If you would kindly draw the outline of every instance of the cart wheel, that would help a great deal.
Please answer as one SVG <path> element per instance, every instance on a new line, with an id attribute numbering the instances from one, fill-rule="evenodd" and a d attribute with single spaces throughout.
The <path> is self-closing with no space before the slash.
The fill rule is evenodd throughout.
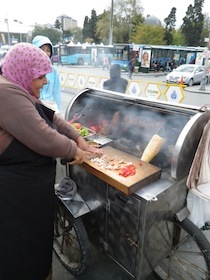
<path id="1" fill-rule="evenodd" d="M 73 274 L 78 275 L 84 272 L 88 265 L 89 255 L 90 257 L 89 241 L 87 233 L 81 218 L 74 218 L 64 206 L 60 200 L 56 204 L 56 210 L 54 228 L 54 242 L 53 247 L 56 254 L 63 265 Z"/>
<path id="2" fill-rule="evenodd" d="M 198 228 L 187 218 L 181 222 L 175 220 L 173 223 L 168 221 L 162 222 L 163 224 L 156 227 L 157 232 L 157 236 L 163 232 L 163 226 L 168 234 L 164 235 L 164 239 L 161 239 L 162 244 L 160 245 L 168 249 L 171 253 L 155 268 L 154 272 L 158 279 L 169 280 L 181 280 L 179 279 L 188 280 L 195 280 L 203 280 L 210 279 L 210 245 L 208 241 L 200 229 Z M 174 227 L 172 231 L 170 231 L 170 226 Z"/>

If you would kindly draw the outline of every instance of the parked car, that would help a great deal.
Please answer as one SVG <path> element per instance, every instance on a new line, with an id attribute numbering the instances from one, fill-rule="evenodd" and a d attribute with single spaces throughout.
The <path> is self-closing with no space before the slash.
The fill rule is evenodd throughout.
<path id="1" fill-rule="evenodd" d="M 12 46 L 6 45 L 2 45 L 0 48 L 0 59 L 4 58 L 4 57 L 11 47 Z"/>
<path id="2" fill-rule="evenodd" d="M 166 78 L 166 82 L 169 83 L 182 83 L 189 86 L 193 86 L 195 84 L 199 84 L 201 81 L 203 77 L 204 71 L 205 70 L 203 66 L 199 65 L 191 64 L 183 64 L 175 69 L 171 72 L 167 74 Z M 206 73 L 206 83 L 208 79 L 208 76 Z"/>

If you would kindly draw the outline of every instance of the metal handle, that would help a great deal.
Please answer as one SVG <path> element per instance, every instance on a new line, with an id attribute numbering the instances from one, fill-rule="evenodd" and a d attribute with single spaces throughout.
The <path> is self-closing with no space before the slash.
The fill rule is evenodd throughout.
<path id="1" fill-rule="evenodd" d="M 116 195 L 117 198 L 125 203 L 132 203 L 128 200 L 130 199 L 122 194 L 118 193 Z"/>

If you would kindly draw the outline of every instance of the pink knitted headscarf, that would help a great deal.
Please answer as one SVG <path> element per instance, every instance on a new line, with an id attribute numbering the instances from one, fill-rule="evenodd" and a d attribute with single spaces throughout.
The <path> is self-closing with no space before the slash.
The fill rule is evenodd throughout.
<path id="1" fill-rule="evenodd" d="M 1 66 L 2 70 L 2 75 L 9 80 L 27 91 L 32 95 L 34 94 L 31 89 L 32 81 L 52 71 L 52 65 L 50 60 L 46 54 L 40 49 L 28 43 L 18 43 L 11 48 L 6 55 L 3 61 Z"/>

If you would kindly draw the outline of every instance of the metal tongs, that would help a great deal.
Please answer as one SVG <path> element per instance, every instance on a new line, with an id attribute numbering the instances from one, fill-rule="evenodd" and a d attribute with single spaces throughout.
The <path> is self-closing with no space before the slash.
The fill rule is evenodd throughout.
<path id="1" fill-rule="evenodd" d="M 71 124 L 75 122 L 75 121 L 79 120 L 84 110 L 84 109 L 79 113 L 74 114 L 73 118 L 68 122 Z"/>
<path id="2" fill-rule="evenodd" d="M 78 121 L 83 114 L 83 113 L 87 107 L 89 105 L 86 105 L 82 110 L 81 112 L 75 113 L 72 119 L 70 120 L 69 121 L 70 124 L 75 123 L 73 122 Z"/>

